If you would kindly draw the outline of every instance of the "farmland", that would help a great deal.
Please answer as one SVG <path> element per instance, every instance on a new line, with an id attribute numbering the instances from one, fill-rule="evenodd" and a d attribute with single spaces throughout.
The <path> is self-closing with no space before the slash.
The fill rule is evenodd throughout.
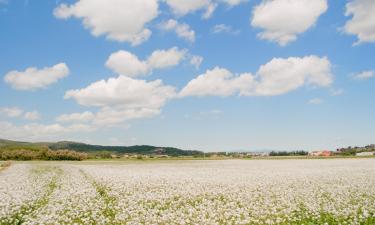
<path id="1" fill-rule="evenodd" d="M 115 162 L 17 162 L 0 172 L 0 224 L 375 224 L 375 159 L 331 159 L 329 160 L 272 160 L 170 161 L 137 162 L 133 161 Z"/>

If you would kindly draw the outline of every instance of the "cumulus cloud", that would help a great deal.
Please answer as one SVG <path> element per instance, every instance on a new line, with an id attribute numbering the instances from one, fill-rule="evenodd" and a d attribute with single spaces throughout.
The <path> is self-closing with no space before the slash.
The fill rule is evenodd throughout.
<path id="1" fill-rule="evenodd" d="M 150 73 L 155 69 L 162 69 L 178 65 L 185 57 L 187 50 L 181 50 L 176 47 L 174 47 L 167 50 L 157 50 L 152 53 L 145 61 L 140 60 L 137 56 L 127 51 L 121 50 L 110 55 L 106 63 L 106 66 L 115 72 L 119 74 L 124 75 L 130 77 L 136 77 L 146 75 Z"/>
<path id="2" fill-rule="evenodd" d="M 121 127 L 124 122 L 131 120 L 149 118 L 151 118 L 160 114 L 161 110 L 162 109 L 146 108 L 123 109 L 109 108 L 104 108 L 97 113 L 96 112 L 95 118 L 92 123 L 96 126 L 116 126 L 121 125 Z"/>
<path id="3" fill-rule="evenodd" d="M 252 14 L 251 24 L 252 26 L 264 30 L 257 35 L 261 39 L 276 42 L 280 45 L 284 46 L 291 42 L 296 40 L 298 35 L 306 31 L 314 25 L 318 19 L 328 8 L 327 0 L 313 0 L 315 1 L 307 0 L 263 0 L 260 4 L 254 7 Z"/>
<path id="4" fill-rule="evenodd" d="M 27 140 L 31 141 L 36 140 L 40 141 L 41 140 L 47 140 L 60 139 L 62 135 L 74 133 L 85 132 L 90 132 L 96 129 L 88 125 L 82 124 L 76 124 L 67 126 L 63 126 L 60 124 L 42 124 L 36 123 L 21 125 L 16 125 L 12 123 L 4 121 L 0 121 L 0 136 L 7 139 Z"/>
<path id="5" fill-rule="evenodd" d="M 180 93 L 180 97 L 191 96 L 229 96 L 234 94 L 237 92 L 245 91 L 248 88 L 254 85 L 254 77 L 250 74 L 243 74 L 236 76 L 229 71 L 222 68 L 216 67 L 216 68 L 206 71 L 206 73 L 200 75 L 196 78 L 191 81 L 182 89 Z"/>
<path id="6" fill-rule="evenodd" d="M 23 115 L 24 111 L 22 109 L 15 107 L 3 107 L 5 108 L 0 108 L 0 114 L 4 115 L 8 117 L 13 118 L 21 117 Z"/>
<path id="7" fill-rule="evenodd" d="M 182 0 L 165 0 L 165 1 L 171 9 L 173 12 L 175 14 L 179 16 L 183 16 L 189 13 L 199 10 L 205 9 L 206 11 L 209 10 L 209 9 L 213 3 L 209 0 L 188 0 L 190 1 Z"/>
<path id="8" fill-rule="evenodd" d="M 92 121 L 94 118 L 94 114 L 91 112 L 88 111 L 81 113 L 65 114 L 61 115 L 57 118 L 56 119 L 57 122 L 66 123 L 83 123 Z"/>
<path id="9" fill-rule="evenodd" d="M 42 117 L 41 116 L 39 112 L 37 111 L 33 111 L 29 112 L 25 112 L 24 117 L 24 119 L 33 121 L 38 120 Z"/>
<path id="10" fill-rule="evenodd" d="M 204 60 L 202 56 L 192 55 L 194 56 L 191 56 L 190 60 L 190 64 L 194 66 L 197 69 L 199 69 L 201 64 L 202 64 L 203 60 Z"/>
<path id="11" fill-rule="evenodd" d="M 159 25 L 159 27 L 161 30 L 170 31 L 174 31 L 177 35 L 177 36 L 190 42 L 194 42 L 195 40 L 195 31 L 191 29 L 189 25 L 184 23 L 180 23 L 177 21 L 173 19 L 171 19 L 169 20 L 164 22 Z"/>
<path id="12" fill-rule="evenodd" d="M 375 1 L 371 0 L 354 0 L 346 4 L 346 11 L 345 15 L 353 17 L 347 21 L 343 29 L 347 34 L 356 35 L 359 40 L 354 44 L 358 44 L 366 42 L 375 42 Z"/>
<path id="13" fill-rule="evenodd" d="M 82 19 L 85 28 L 91 30 L 92 35 L 97 36 L 105 35 L 109 39 L 121 42 L 128 42 L 133 45 L 137 45 L 147 40 L 150 36 L 152 32 L 145 27 L 148 23 L 155 19 L 158 15 L 158 0 L 105 0 L 79 0 L 72 5 L 60 4 L 54 11 L 54 15 L 58 18 L 63 19 L 67 19 L 71 17 Z"/>
<path id="14" fill-rule="evenodd" d="M 199 76 L 191 81 L 183 88 L 179 94 L 180 97 L 191 96 L 228 96 L 236 94 L 248 96 L 272 96 L 281 95 L 297 89 L 304 86 L 309 85 L 319 87 L 329 87 L 333 81 L 333 76 L 331 72 L 331 65 L 329 61 L 326 57 L 320 58 L 316 56 L 309 56 L 301 58 L 292 57 L 288 58 L 275 58 L 266 64 L 261 66 L 255 75 L 249 73 L 245 73 L 236 75 L 225 69 L 217 67 Z"/>
<path id="15" fill-rule="evenodd" d="M 331 72 L 331 64 L 327 57 L 322 58 L 315 56 L 309 56 L 301 58 L 296 57 L 284 58 L 275 58 L 266 64 L 261 66 L 257 73 L 258 81 L 254 93 L 249 92 L 249 94 L 261 95 L 265 96 L 280 95 L 294 90 L 305 85 L 310 85 L 320 87 L 329 87 L 333 81 L 333 76 Z"/>
<path id="16" fill-rule="evenodd" d="M 147 62 L 142 61 L 135 55 L 127 51 L 121 50 L 119 51 L 111 54 L 107 61 L 106 62 L 106 66 L 115 72 L 119 74 L 122 74 L 131 77 L 135 77 L 148 74 L 149 72 L 149 68 L 147 64 Z"/>
<path id="17" fill-rule="evenodd" d="M 3 115 L 10 118 L 22 118 L 26 120 L 36 120 L 40 119 L 41 116 L 39 112 L 35 110 L 34 111 L 26 112 L 24 110 L 17 107 L 2 107 L 4 108 L 0 108 L 0 115 Z"/>
<path id="18" fill-rule="evenodd" d="M 148 64 L 150 69 L 161 69 L 170 67 L 178 65 L 180 61 L 184 59 L 187 52 L 187 50 L 181 50 L 176 47 L 174 47 L 168 50 L 157 50 L 152 53 L 147 60 L 147 64 Z"/>
<path id="19" fill-rule="evenodd" d="M 375 71 L 371 70 L 367 71 L 364 71 L 360 73 L 354 75 L 354 78 L 358 80 L 367 80 L 371 78 L 375 77 Z"/>
<path id="20" fill-rule="evenodd" d="M 47 67 L 42 69 L 38 69 L 34 67 L 27 68 L 25 71 L 11 71 L 6 74 L 3 80 L 16 90 L 29 91 L 45 88 L 65 77 L 69 75 L 69 70 L 68 66 L 64 63 L 60 63 L 51 67 Z"/>
<path id="21" fill-rule="evenodd" d="M 99 107 L 100 111 L 94 116 L 93 121 L 94 124 L 106 124 L 111 125 L 133 119 L 152 117 L 160 113 L 161 107 L 164 106 L 167 101 L 175 97 L 176 93 L 174 87 L 164 85 L 161 80 L 149 81 L 134 79 L 121 75 L 119 77 L 106 80 L 102 80 L 94 83 L 85 88 L 76 90 L 70 90 L 66 92 L 65 99 L 73 99 L 83 106 Z"/>

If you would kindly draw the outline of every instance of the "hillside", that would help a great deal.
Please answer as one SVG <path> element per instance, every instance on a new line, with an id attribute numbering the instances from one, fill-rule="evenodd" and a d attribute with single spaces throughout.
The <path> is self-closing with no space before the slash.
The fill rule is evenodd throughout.
<path id="1" fill-rule="evenodd" d="M 30 147 L 34 148 L 43 147 L 47 147 L 52 150 L 64 150 L 66 149 L 79 152 L 92 153 L 105 151 L 120 154 L 131 154 L 154 155 L 158 155 L 181 156 L 188 156 L 201 155 L 204 153 L 199 151 L 184 150 L 176 148 L 170 147 L 161 147 L 145 145 L 127 146 L 109 146 L 93 145 L 82 143 L 65 141 L 57 142 L 44 142 L 36 143 L 26 142 L 22 142 L 0 139 L 0 147 L 8 147 L 17 148 L 17 146 L 22 147 Z"/>

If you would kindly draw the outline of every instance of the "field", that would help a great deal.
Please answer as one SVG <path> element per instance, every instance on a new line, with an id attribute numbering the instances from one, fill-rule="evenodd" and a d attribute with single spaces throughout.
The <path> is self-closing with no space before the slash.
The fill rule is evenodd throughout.
<path id="1" fill-rule="evenodd" d="M 375 159 L 331 159 L 329 160 L 256 160 L 184 161 L 122 162 L 76 162 L 68 163 L 46 162 L 14 163 L 9 167 L 0 172 L 0 224 L 286 224 L 375 224 Z"/>

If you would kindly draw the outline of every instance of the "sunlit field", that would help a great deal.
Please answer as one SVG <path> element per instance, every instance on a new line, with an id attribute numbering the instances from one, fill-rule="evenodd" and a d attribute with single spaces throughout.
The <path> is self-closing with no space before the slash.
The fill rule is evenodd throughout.
<path id="1" fill-rule="evenodd" d="M 265 160 L 187 161 L 159 161 L 138 163 L 132 162 L 108 162 L 50 163 L 37 162 L 27 163 L 15 163 L 0 172 L 0 224 L 306 224 L 375 224 L 375 159 L 333 159 L 331 160 Z"/>

